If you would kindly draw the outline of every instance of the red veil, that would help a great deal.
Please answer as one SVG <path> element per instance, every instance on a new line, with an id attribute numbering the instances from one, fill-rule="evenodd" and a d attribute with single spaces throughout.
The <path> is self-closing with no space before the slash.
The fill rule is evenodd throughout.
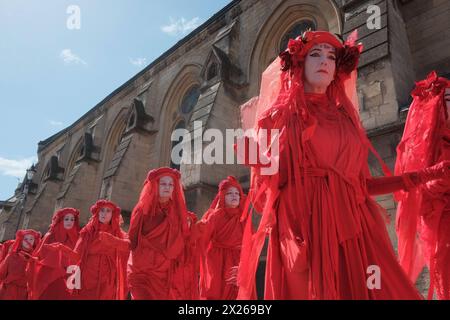
<path id="1" fill-rule="evenodd" d="M 76 209 L 72 208 L 64 208 L 57 211 L 54 215 L 49 230 L 42 240 L 41 243 L 33 255 L 37 260 L 30 262 L 28 269 L 31 278 L 29 285 L 29 299 L 39 299 L 46 290 L 49 296 L 44 299 L 60 299 L 69 298 L 69 293 L 66 289 L 65 283 L 66 269 L 70 265 L 75 264 L 73 250 L 77 242 L 80 230 L 79 221 L 80 212 Z M 72 214 L 75 219 L 73 227 L 69 230 L 65 229 L 63 219 L 68 214 Z M 50 285 L 55 285 L 55 281 L 59 279 L 62 281 L 57 283 L 58 287 L 52 287 L 48 290 Z"/>
<path id="2" fill-rule="evenodd" d="M 241 186 L 234 176 L 229 176 L 219 184 L 219 191 L 202 219 L 204 226 L 200 243 L 200 249 L 202 253 L 201 258 L 200 284 L 201 298 L 206 299 L 235 300 L 237 293 L 236 287 L 229 286 L 225 282 L 231 277 L 230 273 L 231 267 L 237 267 L 239 263 L 239 253 L 241 248 L 243 232 L 245 221 L 239 221 L 245 206 L 246 200 L 246 196 Z M 230 187 L 234 187 L 238 189 L 240 196 L 240 205 L 236 208 L 227 208 L 225 204 L 225 196 L 227 191 Z M 209 250 L 215 247 L 217 252 L 210 254 Z"/>
<path id="3" fill-rule="evenodd" d="M 79 265 L 81 270 L 82 278 L 83 280 L 83 269 L 87 262 L 90 247 L 99 236 L 99 232 L 107 230 L 106 231 L 116 238 L 123 240 L 127 240 L 127 234 L 120 229 L 123 222 L 121 214 L 121 209 L 113 202 L 106 200 L 99 200 L 90 209 L 92 216 L 86 226 L 81 230 L 79 239 L 75 249 L 76 252 L 79 256 Z M 111 257 L 115 265 L 116 274 L 112 275 L 115 279 L 116 287 L 113 295 L 115 300 L 123 300 L 126 298 L 127 290 L 125 277 L 126 273 L 125 267 L 128 256 L 126 241 L 114 241 L 113 239 L 105 240 L 105 239 L 100 242 L 109 242 L 105 245 L 109 247 L 116 247 Z M 111 208 L 113 212 L 110 224 L 107 226 L 103 225 L 99 220 L 99 211 L 105 207 Z M 84 279 L 84 281 L 96 281 L 99 279 Z M 81 294 L 83 297 L 83 282 L 82 280 L 81 289 Z"/>
<path id="4" fill-rule="evenodd" d="M 183 189 L 181 182 L 181 175 L 178 170 L 170 168 L 161 168 L 150 171 L 145 182 L 138 202 L 133 211 L 130 224 L 129 235 L 131 243 L 131 249 L 134 250 L 139 244 L 144 217 L 150 218 L 155 216 L 159 201 L 159 179 L 164 176 L 171 176 L 174 180 L 174 189 L 172 199 L 173 206 L 171 206 L 172 212 L 179 216 L 180 220 L 181 229 L 183 236 L 187 236 L 189 233 L 189 229 L 187 224 L 188 218 L 188 214 Z"/>
<path id="5" fill-rule="evenodd" d="M 410 107 L 402 139 L 397 149 L 397 159 L 395 169 L 396 175 L 411 171 L 417 171 L 431 166 L 444 159 L 439 159 L 446 123 L 448 116 L 444 98 L 445 89 L 450 86 L 450 81 L 439 77 L 433 70 L 425 80 L 418 82 L 412 93 L 413 101 Z M 433 197 L 428 195 L 425 188 L 417 188 L 407 192 L 397 192 L 396 197 L 399 202 L 397 213 L 396 227 L 398 238 L 398 247 L 400 263 L 412 281 L 416 281 L 424 266 L 432 260 L 436 244 L 437 230 L 444 203 L 434 202 Z M 431 278 L 431 287 L 433 287 L 433 265 L 429 265 Z M 425 212 L 424 208 L 434 208 L 433 212 Z M 427 227 L 423 223 L 423 218 L 427 219 Z M 430 294 L 434 293 L 432 288 Z"/>
<path id="6" fill-rule="evenodd" d="M 307 109 L 303 85 L 304 57 L 315 44 L 327 43 L 336 48 L 337 57 L 335 78 L 328 88 L 327 93 L 328 99 L 344 110 L 359 134 L 360 140 L 378 159 L 386 176 L 392 174 L 374 149 L 367 137 L 359 119 L 356 97 L 356 70 L 362 46 L 355 44 L 357 37 L 356 31 L 352 33 L 344 44 L 329 32 L 319 31 L 315 32 L 309 31 L 302 36 L 289 41 L 288 48 L 263 74 L 260 95 L 241 107 L 242 128 L 247 129 L 255 128 L 258 133 L 261 129 L 279 129 L 280 158 L 275 154 L 271 156 L 271 145 L 267 146 L 266 156 L 272 160 L 280 163 L 283 167 L 274 175 L 264 175 L 260 164 L 252 165 L 251 178 L 250 201 L 263 215 L 257 232 L 253 234 L 251 230 L 251 219 L 247 219 L 246 229 L 244 234 L 239 273 L 239 299 L 247 299 L 253 296 L 255 291 L 254 279 L 258 261 L 266 236 L 277 223 L 275 209 L 280 194 L 279 185 L 286 184 L 289 201 L 294 198 L 304 210 L 300 210 L 297 217 L 293 217 L 301 236 L 292 235 L 292 239 L 302 239 L 303 243 L 299 249 L 305 251 L 301 256 L 308 260 L 311 254 L 308 250 L 311 239 L 309 221 L 310 210 L 307 183 L 306 160 L 304 156 L 309 149 L 307 142 L 313 135 L 317 126 L 317 120 Z M 350 226 L 346 226 L 344 221 L 338 220 L 339 228 L 345 232 L 351 232 Z M 298 115 L 302 121 L 295 122 L 291 121 L 293 113 Z M 251 211 L 245 210 L 241 219 L 246 219 Z M 371 177 L 367 164 L 365 169 L 367 177 Z M 287 124 L 293 127 L 292 130 L 284 130 Z M 238 155 L 242 155 L 243 148 L 238 147 Z M 303 261 L 294 261 L 294 265 L 302 265 Z"/>
<path id="7" fill-rule="evenodd" d="M 144 300 L 155 299 L 176 299 L 171 295 L 175 287 L 183 287 L 182 283 L 174 283 L 179 275 L 176 269 L 183 259 L 183 251 L 188 240 L 190 232 L 188 224 L 189 218 L 179 171 L 171 168 L 161 168 L 150 171 L 145 182 L 138 202 L 133 211 L 130 224 L 129 235 L 132 253 L 128 265 L 128 279 L 130 290 L 134 299 Z M 172 197 L 168 203 L 161 205 L 159 199 L 159 179 L 165 176 L 173 177 L 174 187 Z M 164 223 L 158 222 L 162 211 L 166 211 Z"/>

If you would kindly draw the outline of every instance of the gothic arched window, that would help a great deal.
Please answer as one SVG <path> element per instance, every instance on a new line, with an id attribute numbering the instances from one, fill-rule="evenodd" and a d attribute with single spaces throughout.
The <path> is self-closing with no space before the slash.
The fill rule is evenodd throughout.
<path id="1" fill-rule="evenodd" d="M 189 115 L 192 111 L 197 103 L 200 95 L 200 91 L 198 86 L 195 86 L 188 90 L 183 99 L 181 103 L 180 110 L 183 115 Z"/>
<path id="2" fill-rule="evenodd" d="M 294 39 L 301 35 L 306 31 L 310 29 L 310 30 L 314 31 L 318 28 L 316 22 L 310 19 L 302 19 L 293 25 L 289 30 L 282 38 L 280 44 L 280 52 L 286 50 L 289 39 Z"/>

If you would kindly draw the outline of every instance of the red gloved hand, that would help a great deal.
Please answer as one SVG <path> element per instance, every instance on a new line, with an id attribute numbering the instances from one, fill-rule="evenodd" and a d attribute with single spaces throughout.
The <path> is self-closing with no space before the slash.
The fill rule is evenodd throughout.
<path id="1" fill-rule="evenodd" d="M 422 170 L 418 172 L 418 177 L 419 175 L 420 182 L 424 184 L 430 181 L 438 179 L 450 179 L 450 161 L 446 160 L 439 163 L 431 167 Z"/>

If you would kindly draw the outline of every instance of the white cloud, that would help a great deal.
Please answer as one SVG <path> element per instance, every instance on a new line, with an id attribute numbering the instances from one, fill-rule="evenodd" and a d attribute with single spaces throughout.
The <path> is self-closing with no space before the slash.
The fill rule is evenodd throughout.
<path id="1" fill-rule="evenodd" d="M 60 127 L 64 125 L 64 123 L 59 121 L 50 120 L 49 122 L 51 126 Z"/>
<path id="2" fill-rule="evenodd" d="M 0 174 L 6 176 L 16 177 L 20 179 L 21 179 L 25 176 L 26 172 L 27 169 L 31 167 L 33 163 L 37 161 L 36 157 L 24 158 L 25 159 L 14 160 L 6 159 L 2 157 L 0 157 Z"/>
<path id="3" fill-rule="evenodd" d="M 131 64 L 135 65 L 133 66 L 141 67 L 146 65 L 147 63 L 147 59 L 145 58 L 141 58 L 142 57 L 138 58 L 131 58 L 129 59 Z"/>
<path id="4" fill-rule="evenodd" d="M 71 49 L 63 49 L 60 54 L 60 58 L 63 60 L 65 64 L 80 64 L 87 65 L 87 63 L 77 55 L 72 52 Z"/>
<path id="5" fill-rule="evenodd" d="M 200 25 L 200 19 L 199 17 L 195 17 L 190 20 L 187 20 L 183 17 L 177 20 L 170 18 L 170 24 L 162 26 L 161 29 L 163 32 L 168 34 L 172 36 L 183 35 L 185 35 L 195 29 Z"/>

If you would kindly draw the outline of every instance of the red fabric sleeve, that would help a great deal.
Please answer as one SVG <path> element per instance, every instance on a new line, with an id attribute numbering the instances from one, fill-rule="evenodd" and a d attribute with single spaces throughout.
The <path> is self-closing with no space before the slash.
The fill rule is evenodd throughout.
<path id="1" fill-rule="evenodd" d="M 407 191 L 413 187 L 417 186 L 419 182 L 417 176 L 413 174 L 397 176 L 390 177 L 372 178 L 367 179 L 367 187 L 369 194 L 374 196 L 392 193 L 401 190 Z"/>

